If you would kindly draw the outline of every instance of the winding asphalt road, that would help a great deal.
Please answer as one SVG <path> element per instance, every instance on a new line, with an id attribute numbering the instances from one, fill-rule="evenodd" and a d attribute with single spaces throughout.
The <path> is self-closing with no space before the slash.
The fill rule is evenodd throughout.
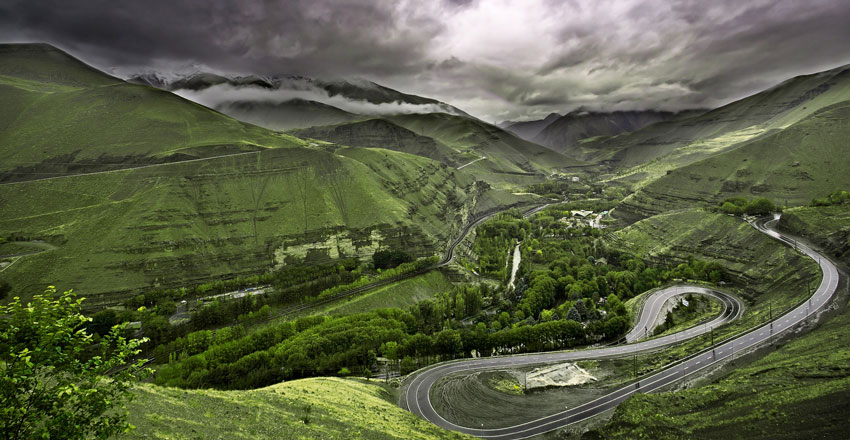
<path id="1" fill-rule="evenodd" d="M 701 325 L 677 334 L 635 343 L 581 351 L 544 353 L 516 356 L 482 358 L 453 361 L 436 365 L 421 371 L 406 382 L 403 392 L 401 406 L 441 427 L 487 439 L 522 439 L 549 432 L 592 417 L 617 406 L 634 393 L 654 391 L 733 357 L 777 336 L 781 333 L 794 327 L 816 313 L 828 304 L 838 285 L 839 277 L 836 267 L 826 258 L 804 244 L 800 244 L 768 227 L 768 223 L 774 223 L 778 220 L 777 216 L 770 221 L 753 223 L 755 228 L 773 238 L 791 246 L 818 262 L 823 275 L 820 285 L 809 299 L 783 315 L 753 330 L 729 340 L 719 343 L 632 384 L 626 385 L 592 401 L 539 419 L 508 427 L 495 429 L 480 429 L 456 425 L 442 418 L 433 408 L 430 401 L 430 391 L 437 379 L 453 373 L 490 369 L 513 368 L 548 363 L 622 356 L 663 346 L 709 331 L 706 327 Z"/>
<path id="2" fill-rule="evenodd" d="M 650 295 L 643 304 L 638 321 L 624 339 L 628 344 L 648 337 L 651 330 L 651 326 L 661 312 L 664 305 L 669 299 L 678 296 L 693 293 L 716 298 L 723 304 L 723 310 L 716 318 L 709 322 L 699 325 L 710 329 L 721 326 L 739 317 L 743 310 L 743 305 L 739 299 L 723 292 L 702 287 L 678 285 L 666 288 Z M 690 337 L 687 330 L 677 334 L 679 340 Z"/>

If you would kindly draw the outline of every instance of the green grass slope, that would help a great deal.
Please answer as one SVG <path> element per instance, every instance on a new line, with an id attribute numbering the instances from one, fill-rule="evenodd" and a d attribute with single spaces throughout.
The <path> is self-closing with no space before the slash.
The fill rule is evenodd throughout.
<path id="1" fill-rule="evenodd" d="M 842 205 L 810 207 L 800 207 L 784 210 L 777 227 L 793 234 L 805 236 L 809 238 L 822 248 L 846 262 L 850 260 L 850 205 Z"/>
<path id="2" fill-rule="evenodd" d="M 119 84 L 123 81 L 108 75 L 86 64 L 51 45 L 36 43 L 34 44 L 0 44 L 0 75 L 42 83 L 48 83 L 74 87 L 86 87 Z"/>
<path id="3" fill-rule="evenodd" d="M 48 284 L 89 291 L 91 307 L 113 304 L 142 289 L 158 286 L 178 286 L 243 274 L 263 272 L 287 264 L 310 264 L 354 256 L 367 258 L 380 247 L 402 248 L 419 257 L 441 252 L 448 240 L 478 210 L 518 201 L 517 197 L 493 192 L 468 175 L 431 159 L 384 149 L 348 148 L 315 144 L 241 122 L 158 89 L 126 83 L 96 71 L 57 49 L 44 45 L 4 45 L 0 47 L 0 95 L 5 105 L 0 107 L 0 237 L 26 242 L 44 241 L 55 248 L 3 262 L 0 277 L 13 285 L 15 294 L 41 291 Z"/>
<path id="4" fill-rule="evenodd" d="M 598 112 L 577 111 L 571 112 L 546 125 L 538 134 L 528 140 L 543 145 L 572 157 L 582 157 L 579 140 L 599 136 L 610 136 L 634 131 L 648 125 L 677 117 L 675 113 L 646 110 L 647 111 L 617 111 L 608 113 Z"/>
<path id="5" fill-rule="evenodd" d="M 458 439 L 470 437 L 442 429 L 396 406 L 391 393 L 384 386 L 359 380 L 335 378 L 317 378 L 286 382 L 257 390 L 245 391 L 182 390 L 146 385 L 136 388 L 137 398 L 128 405 L 130 422 L 136 427 L 134 431 L 119 438 L 186 439 L 213 438 L 242 439 L 376 439 Z"/>
<path id="6" fill-rule="evenodd" d="M 817 276 L 816 265 L 789 248 L 781 245 L 758 231 L 747 223 L 733 217 L 697 209 L 689 209 L 658 215 L 637 222 L 609 236 L 612 243 L 644 258 L 666 264 L 677 264 L 691 258 L 720 263 L 731 276 L 731 280 L 744 289 L 741 294 L 744 298 L 763 306 L 766 300 L 773 301 L 775 311 L 794 303 L 796 299 L 783 293 L 799 288 L 804 293 L 809 279 Z"/>
<path id="7" fill-rule="evenodd" d="M 360 147 L 382 148 L 399 151 L 430 158 L 454 167 L 478 157 L 462 154 L 429 137 L 419 135 L 409 130 L 384 119 L 370 119 L 365 121 L 295 130 L 291 133 L 302 138 L 312 138 L 349 146 Z"/>
<path id="8" fill-rule="evenodd" d="M 670 171 L 647 185 L 625 202 L 623 208 L 643 216 L 699 204 L 716 204 L 729 197 L 768 197 L 778 205 L 798 205 L 808 203 L 812 198 L 826 194 L 836 189 L 850 187 L 850 145 L 846 142 L 850 134 L 850 101 L 845 101 L 822 109 L 785 129 L 743 144 L 731 150 Z"/>
<path id="9" fill-rule="evenodd" d="M 666 171 L 727 150 L 741 143 L 787 127 L 806 118 L 819 110 L 840 102 L 850 100 L 850 66 L 843 66 L 828 71 L 796 77 L 772 88 L 706 113 L 651 125 L 635 132 L 584 143 L 580 146 L 587 154 L 582 158 L 590 160 L 609 160 L 614 168 L 620 172 L 620 177 L 649 181 L 663 175 Z"/>
<path id="10" fill-rule="evenodd" d="M 50 45 L 0 45 L 0 100 L 4 104 L 0 113 L 0 180 L 26 180 L 64 174 L 105 170 L 163 161 L 212 156 L 264 148 L 296 146 L 302 144 L 301 140 L 240 122 L 167 92 L 140 85 L 129 84 L 99 72 Z"/>
<path id="11" fill-rule="evenodd" d="M 432 160 L 387 150 L 343 149 L 334 152 L 316 149 L 293 148 L 265 150 L 244 155 L 49 180 L 0 185 L 0 236 L 45 240 L 59 248 L 24 257 L 0 273 L 15 289 L 15 293 L 37 292 L 48 284 L 88 291 L 91 306 L 113 303 L 136 290 L 156 285 L 176 286 L 240 274 L 262 272 L 281 265 L 326 262 L 343 257 L 367 258 L 381 246 L 405 249 L 418 257 L 438 253 L 473 212 L 478 198 L 486 199 L 485 190 L 468 177 Z"/>
<path id="12" fill-rule="evenodd" d="M 537 144 L 526 141 L 502 129 L 475 119 L 441 113 L 391 116 L 387 119 L 420 135 L 430 137 L 474 160 L 482 157 L 486 158 L 463 168 L 463 171 L 471 174 L 497 188 L 513 191 L 519 191 L 531 184 L 538 183 L 551 173 L 566 169 L 572 172 L 583 170 L 584 163 L 567 157 Z"/>
<path id="13" fill-rule="evenodd" d="M 432 137 L 451 147 L 462 151 L 471 150 L 488 157 L 489 161 L 508 171 L 533 172 L 555 168 L 582 165 L 579 161 L 565 157 L 542 146 L 524 140 L 502 129 L 475 119 L 441 113 L 415 114 L 393 116 L 388 119 L 421 135 Z"/>

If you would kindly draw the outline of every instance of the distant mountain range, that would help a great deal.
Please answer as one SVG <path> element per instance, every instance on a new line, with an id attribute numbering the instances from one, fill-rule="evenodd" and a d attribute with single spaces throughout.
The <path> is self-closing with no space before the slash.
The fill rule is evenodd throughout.
<path id="1" fill-rule="evenodd" d="M 229 76 L 205 72 L 198 72 L 183 74 L 149 72 L 128 77 L 127 82 L 146 85 L 170 91 L 239 119 L 272 129 L 282 130 L 338 123 L 379 115 L 440 112 L 457 115 L 470 116 L 460 109 L 434 99 L 405 93 L 362 79 L 325 80 L 301 76 Z"/>
<path id="2" fill-rule="evenodd" d="M 676 113 L 650 110 L 640 111 L 628 111 L 598 112 L 579 109 L 563 115 L 552 113 L 542 120 L 536 120 L 517 122 L 508 121 L 499 125 L 528 141 L 534 142 L 573 157 L 579 157 L 581 154 L 577 147 L 581 140 L 603 136 L 612 136 L 634 131 L 651 124 L 705 111 L 692 111 Z"/>

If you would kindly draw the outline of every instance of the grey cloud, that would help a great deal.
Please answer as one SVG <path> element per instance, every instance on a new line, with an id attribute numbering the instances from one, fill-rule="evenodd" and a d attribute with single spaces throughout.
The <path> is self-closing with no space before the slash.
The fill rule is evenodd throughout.
<path id="1" fill-rule="evenodd" d="M 322 77 L 363 77 L 409 93 L 416 93 L 448 102 L 486 120 L 523 119 L 581 107 L 597 110 L 662 108 L 668 110 L 721 105 L 773 85 L 789 77 L 826 69 L 850 62 L 850 3 L 840 0 L 714 0 L 515 0 L 445 0 L 424 2 L 380 0 L 245 0 L 233 3 L 153 0 L 142 2 L 90 1 L 80 2 L 11 0 L 0 5 L 0 38 L 9 41 L 48 41 L 101 68 L 117 67 L 123 71 L 175 68 L 195 63 L 229 73 L 298 74 Z M 503 17 L 497 28 L 489 21 Z M 503 33 L 512 38 L 495 43 Z"/>
<path id="2" fill-rule="evenodd" d="M 197 91 L 181 89 L 174 92 L 178 95 L 211 108 L 215 108 L 222 104 L 243 100 L 274 103 L 282 103 L 297 99 L 314 101 L 333 106 L 352 113 L 364 115 L 404 114 L 417 113 L 432 113 L 439 112 L 453 114 L 457 114 L 450 106 L 439 104 L 411 104 L 398 101 L 378 104 L 366 101 L 350 99 L 338 94 L 331 96 L 328 92 L 305 81 L 291 80 L 283 82 L 279 89 L 270 89 L 259 87 L 236 87 L 226 84 L 217 85 Z M 370 87 L 371 83 L 359 82 L 361 87 Z"/>

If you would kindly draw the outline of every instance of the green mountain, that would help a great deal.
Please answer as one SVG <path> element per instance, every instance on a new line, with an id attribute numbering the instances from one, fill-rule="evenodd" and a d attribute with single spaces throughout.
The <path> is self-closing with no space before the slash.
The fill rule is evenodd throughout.
<path id="1" fill-rule="evenodd" d="M 474 160 L 484 158 L 468 165 L 462 169 L 473 174 L 495 186 L 515 189 L 540 180 L 554 172 L 561 171 L 581 171 L 586 164 L 578 160 L 570 158 L 534 143 L 526 141 L 500 128 L 476 119 L 441 113 L 388 116 L 387 119 L 420 135 L 430 137 Z"/>
<path id="2" fill-rule="evenodd" d="M 722 200 L 732 197 L 767 197 L 779 205 L 805 205 L 813 198 L 843 188 L 850 188 L 850 146 L 846 143 L 850 135 L 850 101 L 844 101 L 819 110 L 782 130 L 776 130 L 749 142 L 745 142 L 727 151 L 670 171 L 647 185 L 625 202 L 621 208 L 645 216 L 698 203 L 719 204 Z"/>
<path id="3" fill-rule="evenodd" d="M 448 240 L 475 212 L 522 200 L 519 196 L 499 193 L 476 183 L 473 177 L 431 159 L 385 149 L 356 148 L 313 143 L 243 123 L 162 90 L 128 83 L 103 75 L 50 46 L 4 45 L 0 94 L 6 116 L 0 140 L 4 184 L 0 184 L 0 236 L 15 241 L 47 241 L 49 250 L 11 260 L 0 276 L 13 285 L 14 293 L 33 294 L 49 284 L 86 291 L 90 307 L 112 304 L 150 286 L 177 286 L 263 271 L 283 265 L 322 262 L 353 256 L 368 258 L 379 247 L 401 248 L 418 257 L 442 252 Z M 39 71 L 66 72 L 55 82 Z"/>
<path id="4" fill-rule="evenodd" d="M 405 93 L 363 79 L 348 79 L 326 80 L 295 75 L 263 77 L 254 75 L 244 76 L 229 76 L 205 72 L 198 72 L 190 74 L 165 74 L 149 72 L 130 77 L 127 81 L 176 92 L 191 91 L 199 96 L 198 101 L 237 119 L 275 130 L 281 130 L 335 124 L 357 119 L 368 119 L 367 115 L 418 112 L 441 112 L 469 116 L 460 109 L 434 99 Z M 218 95 L 225 90 L 231 98 L 225 100 Z M 235 99 L 231 96 L 241 94 L 245 96 Z M 359 116 L 353 113 L 365 113 Z"/>
<path id="5" fill-rule="evenodd" d="M 850 99 L 850 66 L 843 66 L 824 72 L 796 77 L 765 91 L 702 114 L 654 124 L 631 133 L 590 141 L 581 145 L 586 160 L 605 161 L 626 180 L 649 182 L 673 169 L 731 149 L 747 141 L 784 129 L 826 107 Z"/>
<path id="6" fill-rule="evenodd" d="M 549 125 L 563 116 L 563 115 L 556 113 L 551 113 L 545 118 L 540 120 L 518 121 L 507 121 L 497 124 L 499 127 L 507 130 L 526 140 L 531 140 Z"/>
<path id="7" fill-rule="evenodd" d="M 259 150 L 265 148 L 292 147 L 304 144 L 300 140 L 243 123 L 164 91 L 127 83 L 99 72 L 57 49 L 46 45 L 0 45 L 0 95 L 4 104 L 0 110 L 0 181 L 16 181 L 87 172 L 101 171 L 141 165 Z"/>
<path id="8" fill-rule="evenodd" d="M 634 131 L 655 123 L 681 117 L 678 113 L 655 111 L 631 111 L 597 112 L 584 111 L 580 109 L 562 116 L 553 113 L 543 120 L 522 122 L 509 125 L 506 129 L 529 141 L 534 142 L 572 157 L 583 158 L 586 154 L 581 147 L 581 140 L 603 136 L 611 136 Z"/>
<path id="9" fill-rule="evenodd" d="M 456 151 L 429 137 L 420 135 L 384 119 L 370 119 L 365 121 L 296 130 L 290 133 L 302 138 L 312 138 L 355 147 L 382 148 L 404 152 L 433 159 L 451 166 L 456 167 L 470 160 L 469 158 Z"/>
<path id="10" fill-rule="evenodd" d="M 387 116 L 370 120 L 294 131 L 290 133 L 305 139 L 313 138 L 344 145 L 387 148 L 434 159 L 472 175 L 497 188 L 514 191 L 519 190 L 532 183 L 538 183 L 554 172 L 566 170 L 581 170 L 585 164 L 538 145 L 521 139 L 497 127 L 472 118 L 441 113 L 430 113 Z"/>

